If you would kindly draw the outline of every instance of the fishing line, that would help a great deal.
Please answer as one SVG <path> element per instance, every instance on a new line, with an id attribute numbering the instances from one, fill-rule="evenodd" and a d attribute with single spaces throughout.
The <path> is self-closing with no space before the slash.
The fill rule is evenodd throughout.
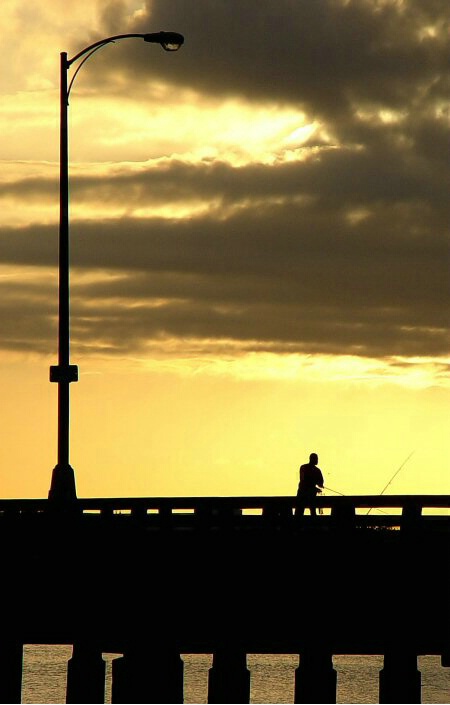
<path id="1" fill-rule="evenodd" d="M 325 489 L 341 496 L 346 496 L 346 495 L 340 492 L 326 486 L 324 486 L 324 490 Z M 378 508 L 376 508 L 376 512 L 377 511 L 384 514 L 388 514 L 388 512 L 386 512 Z M 367 514 L 369 513 L 368 511 Z"/>
<path id="2" fill-rule="evenodd" d="M 337 494 L 341 496 L 345 496 L 344 494 L 340 492 L 328 487 L 329 486 L 324 486 L 324 490 L 325 489 L 332 492 Z"/>

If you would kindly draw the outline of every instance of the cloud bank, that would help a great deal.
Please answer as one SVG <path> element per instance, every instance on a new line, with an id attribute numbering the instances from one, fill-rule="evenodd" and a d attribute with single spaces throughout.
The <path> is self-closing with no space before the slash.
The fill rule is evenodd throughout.
<path id="1" fill-rule="evenodd" d="M 298 111 L 299 123 L 316 125 L 304 140 L 282 145 L 267 160 L 249 159 L 237 166 L 226 154 L 190 159 L 188 152 L 141 164 L 139 169 L 119 164 L 101 174 L 80 172 L 71 178 L 71 197 L 79 210 L 72 223 L 73 303 L 73 339 L 80 349 L 125 354 L 146 350 L 155 341 L 178 339 L 217 341 L 233 340 L 240 349 L 373 356 L 445 356 L 448 352 L 448 70 L 446 52 L 447 3 L 436 0 L 338 0 L 246 2 L 155 0 L 131 16 L 123 3 L 105 4 L 102 19 L 104 33 L 176 30 L 186 35 L 186 43 L 173 61 L 156 50 L 148 60 L 148 47 L 125 42 L 107 55 L 97 55 L 102 68 L 83 79 L 92 83 L 101 79 L 113 95 L 133 96 L 161 80 L 173 99 L 193 93 L 201 116 L 201 106 L 233 100 L 255 110 L 262 105 Z M 0 279 L 3 347 L 48 350 L 56 319 L 54 282 L 26 280 L 13 286 L 8 278 Z M 7 266 L 56 267 L 57 225 L 34 222 L 26 227 L 0 227 L 0 263 Z M 19 203 L 50 203 L 58 192 L 54 175 L 17 179 L 4 185 L 0 198 Z"/>

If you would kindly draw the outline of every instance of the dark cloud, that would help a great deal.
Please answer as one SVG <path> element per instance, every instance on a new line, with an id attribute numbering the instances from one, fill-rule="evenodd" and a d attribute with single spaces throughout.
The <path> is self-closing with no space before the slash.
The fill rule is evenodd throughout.
<path id="1" fill-rule="evenodd" d="M 172 83 L 172 98 L 183 88 L 195 89 L 204 100 L 238 96 L 241 100 L 293 106 L 322 121 L 329 135 L 328 142 L 316 137 L 299 152 L 297 161 L 236 167 L 214 160 L 194 164 L 172 159 L 138 172 L 116 172 L 108 177 L 73 176 L 70 192 L 79 205 L 122 208 L 124 218 L 72 223 L 73 301 L 73 334 L 75 347 L 125 353 L 168 338 L 217 341 L 232 340 L 244 350 L 255 349 L 376 355 L 442 356 L 448 353 L 448 123 L 448 74 L 445 24 L 449 9 L 445 0 L 406 0 L 402 2 L 323 0 L 215 1 L 155 0 L 130 24 L 122 2 L 103 4 L 104 34 L 172 30 L 184 32 L 187 44 L 174 57 L 142 44 L 125 42 L 95 56 L 102 68 L 84 80 L 102 80 L 102 89 L 145 92 L 146 81 L 155 78 Z M 57 267 L 57 228 L 34 225 L 22 230 L 0 230 L 0 262 Z M 30 346 L 44 350 L 55 322 L 55 292 L 23 286 L 28 295 L 23 327 L 3 326 L 3 346 L 21 347 L 28 331 Z M 28 180 L 8 185 L 2 195 L 36 201 L 54 198 L 56 184 L 51 180 Z M 181 219 L 133 219 L 135 209 L 203 203 L 204 215 Z M 13 288 L 0 313 L 11 322 L 25 299 Z M 115 276 L 98 280 L 76 279 L 77 272 L 111 271 Z M 28 328 L 29 302 L 34 302 L 35 320 Z"/>
<path id="2" fill-rule="evenodd" d="M 322 117 L 345 130 L 356 106 L 365 105 L 416 109 L 428 99 L 439 100 L 448 91 L 448 67 L 447 44 L 448 7 L 446 0 L 406 0 L 402 2 L 323 0 L 269 0 L 263 3 L 257 0 L 219 2 L 210 0 L 171 0 L 148 0 L 146 11 L 127 26 L 127 31 L 145 32 L 172 29 L 185 34 L 185 45 L 177 55 L 169 56 L 129 42 L 102 60 L 114 71 L 130 70 L 130 81 L 145 81 L 150 75 L 210 95 L 222 96 L 231 95 L 250 100 L 290 103 L 306 106 L 309 112 Z M 104 27 L 106 32 L 112 31 L 117 19 L 114 3 L 106 14 L 115 20 Z"/>
<path id="3" fill-rule="evenodd" d="M 76 222 L 72 228 L 72 258 L 74 273 L 73 335 L 79 344 L 131 350 L 145 346 L 149 339 L 162 337 L 225 338 L 270 349 L 379 355 L 393 354 L 428 355 L 445 354 L 448 348 L 446 303 L 448 292 L 445 243 L 440 233 L 432 234 L 428 212 L 393 205 L 388 214 L 382 205 L 369 218 L 356 225 L 348 225 L 345 214 L 335 205 L 322 212 L 312 204 L 242 209 L 228 218 L 203 217 L 188 220 L 124 219 L 90 223 Z M 57 228 L 35 228 L 0 233 L 3 261 L 48 266 L 56 261 Z M 116 276 L 96 282 L 77 281 L 76 272 L 103 271 L 116 272 Z"/>
<path id="4" fill-rule="evenodd" d="M 18 277 L 14 280 L 8 279 L 0 279 L 0 320 L 1 324 L 0 343 L 1 349 L 30 353 L 37 352 L 43 354 L 48 354 L 56 350 L 57 320 L 57 302 L 54 293 L 47 283 L 38 284 L 24 281 Z"/>
<path id="5" fill-rule="evenodd" d="M 411 149 L 381 149 L 324 148 L 309 153 L 306 147 L 304 160 L 271 165 L 253 164 L 235 168 L 224 162 L 208 161 L 192 164 L 174 159 L 138 172 L 128 170 L 108 176 L 75 176 L 71 178 L 71 193 L 78 204 L 122 207 L 125 211 L 157 204 L 185 203 L 191 201 L 217 202 L 224 206 L 233 204 L 257 202 L 261 199 L 283 199 L 287 204 L 301 197 L 312 198 L 322 211 L 339 207 L 343 211 L 363 207 L 371 208 L 382 202 L 384 207 L 401 203 L 411 208 L 432 206 L 436 217 L 442 216 L 447 223 L 449 176 L 448 168 L 443 151 L 444 135 L 437 131 L 440 142 L 424 141 L 425 146 L 433 155 L 427 160 Z M 49 179 L 35 178 L 4 184 L 0 197 L 24 198 L 29 202 L 55 201 L 58 183 Z"/>

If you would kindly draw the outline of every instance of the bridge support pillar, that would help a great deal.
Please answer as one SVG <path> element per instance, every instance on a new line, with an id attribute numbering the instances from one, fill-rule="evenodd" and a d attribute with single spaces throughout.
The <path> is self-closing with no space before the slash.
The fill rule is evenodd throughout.
<path id="1" fill-rule="evenodd" d="M 168 649 L 160 649 L 151 651 L 142 646 L 135 646 L 126 650 L 123 656 L 114 660 L 112 666 L 112 703 L 123 703 L 170 704 L 183 703 L 184 697 L 184 665 L 179 653 Z"/>
<path id="2" fill-rule="evenodd" d="M 294 703 L 327 703 L 331 704 L 336 703 L 337 679 L 337 675 L 336 671 L 333 667 L 332 655 L 326 652 L 311 649 L 300 654 L 300 663 L 295 673 L 295 690 Z"/>
<path id="3" fill-rule="evenodd" d="M 83 704 L 100 703 L 104 703 L 105 695 L 105 678 L 106 664 L 102 657 L 101 650 L 87 643 L 75 643 L 73 646 L 72 657 L 68 662 L 66 697 L 66 703 L 78 703 Z"/>
<path id="4" fill-rule="evenodd" d="M 410 704 L 417 703 L 421 703 L 421 674 L 417 667 L 417 656 L 399 647 L 399 649 L 385 654 L 384 659 L 384 668 L 380 671 L 379 680 L 379 702 L 395 704 L 402 703 Z"/>
<path id="5" fill-rule="evenodd" d="M 226 648 L 219 648 L 213 655 L 213 664 L 209 671 L 208 680 L 208 703 L 213 704 L 224 703 L 233 704 L 240 703 L 242 704 L 250 702 L 250 672 L 247 668 L 246 659 L 246 653 L 238 649 Z"/>
<path id="6" fill-rule="evenodd" d="M 23 656 L 23 644 L 15 641 L 16 640 L 0 639 L 0 703 L 21 703 L 22 674 Z"/>

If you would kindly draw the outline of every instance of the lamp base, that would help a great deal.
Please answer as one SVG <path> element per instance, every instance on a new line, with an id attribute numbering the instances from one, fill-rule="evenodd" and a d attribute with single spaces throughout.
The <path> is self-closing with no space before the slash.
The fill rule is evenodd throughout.
<path id="1" fill-rule="evenodd" d="M 64 502 L 69 502 L 77 500 L 74 471 L 70 464 L 64 465 L 57 464 L 53 470 L 50 491 L 49 489 L 48 499 L 53 501 Z"/>

